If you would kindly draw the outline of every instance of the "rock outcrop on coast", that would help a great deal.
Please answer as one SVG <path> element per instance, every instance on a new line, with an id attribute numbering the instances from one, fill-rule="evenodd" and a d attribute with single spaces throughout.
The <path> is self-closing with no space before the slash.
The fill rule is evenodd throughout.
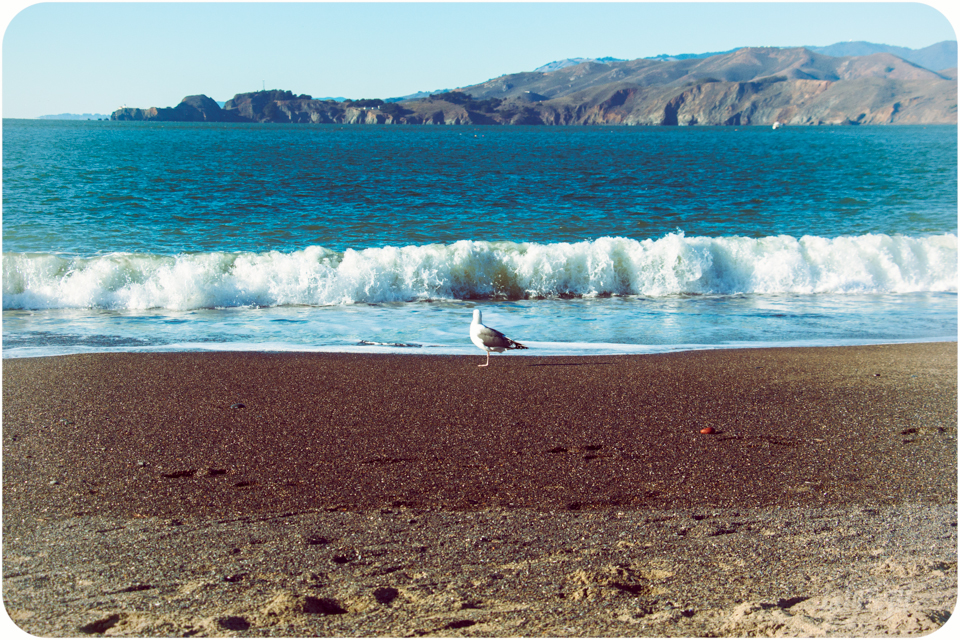
<path id="1" fill-rule="evenodd" d="M 186 96 L 175 108 L 158 108 L 154 107 L 147 109 L 125 107 L 117 110 L 111 115 L 111 120 L 147 120 L 189 122 L 201 122 L 205 121 L 222 122 L 246 122 L 251 121 L 232 112 L 223 110 L 215 101 L 204 95 Z"/>
<path id="2" fill-rule="evenodd" d="M 835 58 L 803 48 L 746 48 L 714 56 L 673 60 L 649 59 L 604 62 L 588 61 L 554 70 L 512 74 L 451 91 L 396 102 L 377 99 L 331 101 L 275 90 L 237 94 L 221 108 L 206 96 L 189 96 L 174 108 L 118 109 L 110 118 L 117 120 L 198 121 L 294 123 L 495 125 L 500 124 L 551 125 L 753 125 L 890 124 L 957 124 L 957 68 L 933 71 L 888 53 Z"/>

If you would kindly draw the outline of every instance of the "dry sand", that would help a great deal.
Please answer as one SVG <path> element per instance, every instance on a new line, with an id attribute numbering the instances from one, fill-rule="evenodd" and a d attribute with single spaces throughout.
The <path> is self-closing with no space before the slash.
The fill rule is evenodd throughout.
<path id="1" fill-rule="evenodd" d="M 864 636 L 925 634 L 943 626 L 956 604 L 957 578 L 957 344 L 949 343 L 846 348 L 713 351 L 651 356 L 551 358 L 495 356 L 486 370 L 477 358 L 327 354 L 110 354 L 3 361 L 3 595 L 8 614 L 27 633 L 46 636 L 126 635 L 555 636 Z"/>

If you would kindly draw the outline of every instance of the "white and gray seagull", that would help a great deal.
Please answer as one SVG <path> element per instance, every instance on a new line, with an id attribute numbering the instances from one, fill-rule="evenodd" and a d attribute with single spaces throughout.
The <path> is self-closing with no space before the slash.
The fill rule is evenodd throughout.
<path id="1" fill-rule="evenodd" d="M 509 338 L 499 331 L 495 329 L 483 325 L 481 321 L 481 312 L 478 308 L 473 311 L 473 319 L 470 328 L 470 337 L 472 342 L 478 347 L 486 352 L 487 358 L 486 363 L 478 366 L 484 367 L 489 365 L 490 351 L 501 352 L 507 349 L 527 349 L 527 347 Z"/>

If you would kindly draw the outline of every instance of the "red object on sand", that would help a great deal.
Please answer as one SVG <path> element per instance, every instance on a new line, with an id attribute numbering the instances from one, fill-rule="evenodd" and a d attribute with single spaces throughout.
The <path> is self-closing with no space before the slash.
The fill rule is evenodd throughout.
<path id="1" fill-rule="evenodd" d="M 715 429 L 712 427 L 707 427 L 700 430 L 701 435 L 702 434 L 711 434 L 715 433 Z"/>

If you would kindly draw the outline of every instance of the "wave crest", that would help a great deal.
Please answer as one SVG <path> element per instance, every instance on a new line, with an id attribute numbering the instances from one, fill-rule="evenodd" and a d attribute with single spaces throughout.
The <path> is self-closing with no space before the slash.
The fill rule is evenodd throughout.
<path id="1" fill-rule="evenodd" d="M 217 252 L 169 256 L 149 254 L 113 254 L 91 257 L 17 253 L 3 254 L 3 309 L 75 308 L 139 309 L 162 308 L 178 310 L 248 306 L 320 305 L 447 299 L 531 298 L 698 294 L 777 293 L 895 293 L 957 290 L 957 238 L 955 234 L 921 237 L 874 234 L 838 238 L 775 236 L 757 239 L 741 237 L 687 237 L 681 232 L 650 240 L 607 237 L 585 242 L 544 244 L 477 241 L 351 250 L 339 253 L 315 245 L 296 252 L 233 253 Z"/>

